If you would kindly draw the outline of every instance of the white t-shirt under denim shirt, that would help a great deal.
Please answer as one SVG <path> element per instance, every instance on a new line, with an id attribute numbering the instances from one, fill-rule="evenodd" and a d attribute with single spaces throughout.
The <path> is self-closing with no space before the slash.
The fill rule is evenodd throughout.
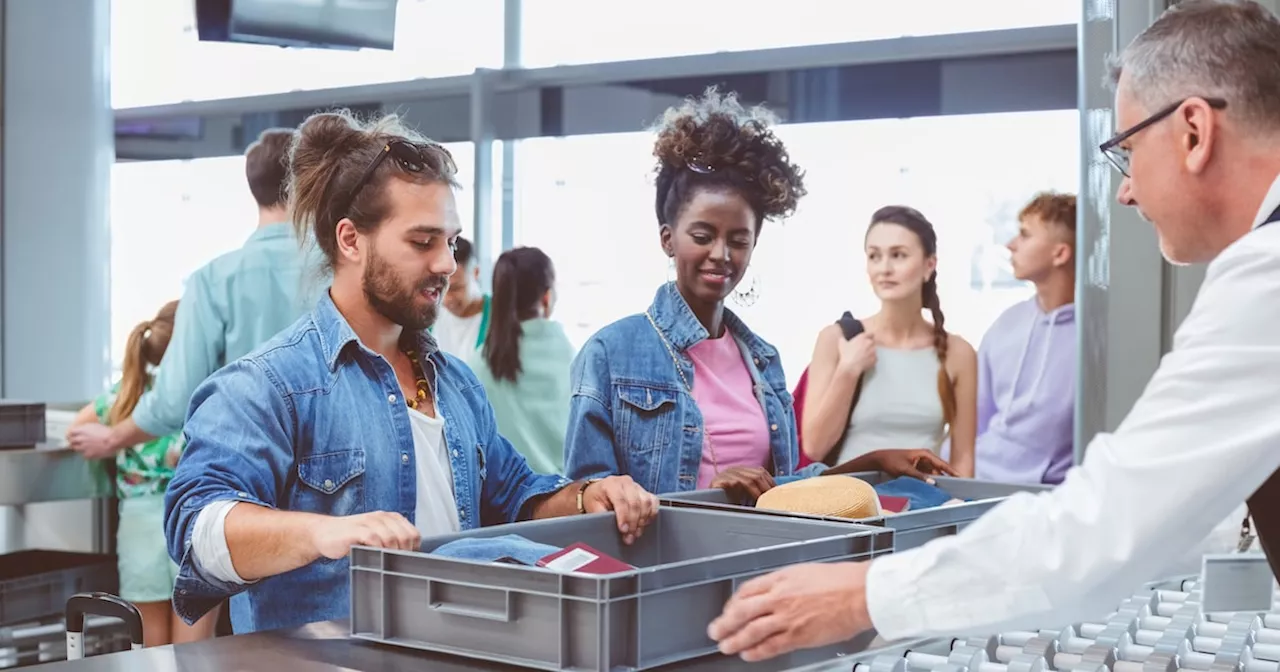
<path id="1" fill-rule="evenodd" d="M 417 475 L 415 525 L 424 539 L 459 532 L 460 523 L 453 491 L 453 475 L 444 438 L 444 420 L 439 417 L 432 418 L 418 411 L 406 407 L 412 430 Z M 192 551 L 201 568 L 219 581 L 241 584 L 249 583 L 237 574 L 232 563 L 225 535 L 225 519 L 233 507 L 240 502 L 233 500 L 223 500 L 206 506 L 198 515 L 192 537 Z"/>

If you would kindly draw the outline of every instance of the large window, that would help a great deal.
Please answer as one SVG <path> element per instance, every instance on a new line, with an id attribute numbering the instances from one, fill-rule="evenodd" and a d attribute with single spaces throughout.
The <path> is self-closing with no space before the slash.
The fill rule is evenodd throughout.
<path id="1" fill-rule="evenodd" d="M 782 11 L 772 0 L 650 0 L 646 2 L 604 3 L 593 0 L 529 0 L 522 3 L 522 65 L 532 67 L 603 62 L 782 47 L 1076 23 L 1080 13 L 1080 0 L 982 0 L 978 2 L 957 2 L 953 0 L 895 0 L 891 2 L 834 2 L 830 0 L 791 0 Z"/>
<path id="2" fill-rule="evenodd" d="M 112 0 L 111 70 L 113 106 L 118 108 L 228 98 L 472 73 L 476 67 L 501 67 L 503 44 L 503 0 L 398 0 L 394 51 L 363 49 L 359 51 L 288 48 L 248 44 L 199 42 L 194 23 L 194 3 L 190 0 Z"/>
<path id="3" fill-rule="evenodd" d="M 616 134 L 518 140 L 515 155 L 515 244 L 541 247 L 552 259 L 556 268 L 558 298 L 555 318 L 564 324 L 571 338 L 579 347 L 591 334 L 612 320 L 644 309 L 668 274 L 668 262 L 659 245 L 659 234 L 653 208 L 651 137 L 645 133 Z"/>
<path id="4" fill-rule="evenodd" d="M 862 241 L 871 212 L 884 204 L 909 204 L 923 211 L 938 228 L 940 294 L 948 328 L 977 345 L 987 328 L 1003 309 L 1030 296 L 1031 289 L 1010 278 L 1003 243 L 1016 231 L 1016 211 L 1040 189 L 1076 190 L 1078 182 L 1077 112 L 1062 111 L 791 125 L 779 129 L 795 161 L 807 170 L 808 195 L 790 221 L 766 225 L 745 283 L 758 282 L 759 298 L 752 306 L 729 305 L 781 351 L 788 378 L 793 384 L 808 363 L 817 332 L 847 309 L 865 317 L 879 308 L 866 278 Z M 644 309 L 658 285 L 668 278 L 668 262 L 660 251 L 653 209 L 651 135 L 633 134 L 530 139 L 519 143 L 516 154 L 517 244 L 541 246 L 556 261 L 559 297 L 558 316 L 579 344 L 606 323 Z M 1012 137 L 1024 145 L 1022 152 L 1003 151 Z"/>
<path id="5" fill-rule="evenodd" d="M 195 270 L 224 253 L 240 247 L 256 228 L 259 213 L 244 178 L 244 159 L 240 155 L 184 161 L 121 162 L 113 165 L 111 188 L 111 345 L 113 372 L 121 368 L 127 335 L 138 322 L 151 319 L 164 303 L 181 297 L 186 278 Z M 458 178 L 464 188 L 456 195 L 464 235 L 472 236 L 474 202 L 471 187 L 474 176 L 474 150 L 471 142 L 446 144 L 458 164 Z"/>

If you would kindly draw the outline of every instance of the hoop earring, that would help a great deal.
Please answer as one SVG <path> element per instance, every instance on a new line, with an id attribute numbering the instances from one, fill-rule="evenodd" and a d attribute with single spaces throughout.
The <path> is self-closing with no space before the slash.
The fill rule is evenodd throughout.
<path id="1" fill-rule="evenodd" d="M 759 288 L 758 275 L 753 273 L 751 276 L 749 285 L 745 291 L 737 287 L 730 295 L 734 303 L 744 308 L 749 308 L 755 304 L 759 298 L 760 292 Z"/>

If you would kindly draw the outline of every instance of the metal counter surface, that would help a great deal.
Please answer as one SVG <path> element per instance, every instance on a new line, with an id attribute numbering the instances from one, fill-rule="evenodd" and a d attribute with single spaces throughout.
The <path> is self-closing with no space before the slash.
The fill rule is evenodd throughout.
<path id="1" fill-rule="evenodd" d="M 301 670 L 321 672 L 401 672 L 429 670 L 435 672 L 528 671 L 524 668 L 353 640 L 349 638 L 349 626 L 344 620 L 312 624 L 296 629 L 226 637 L 196 643 L 125 652 L 24 668 L 33 672 L 198 672 L 218 670 L 288 672 Z M 777 672 L 802 669 L 806 672 L 849 672 L 853 666 L 852 657 L 839 658 L 841 651 L 872 652 L 883 646 L 873 634 L 869 633 L 841 646 L 804 652 L 762 663 L 748 664 L 737 658 L 710 656 L 661 668 L 661 672 Z"/>
<path id="2" fill-rule="evenodd" d="M 65 445 L 53 444 L 42 444 L 32 448 L 8 449 L 0 450 L 0 506 L 57 501 L 108 498 L 114 496 L 114 484 L 109 471 L 101 465 L 89 462 Z"/>

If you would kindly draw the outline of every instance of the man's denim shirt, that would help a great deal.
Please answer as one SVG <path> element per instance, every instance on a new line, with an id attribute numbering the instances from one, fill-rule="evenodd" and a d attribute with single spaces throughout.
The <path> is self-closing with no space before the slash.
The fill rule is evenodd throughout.
<path id="1" fill-rule="evenodd" d="M 603 328 L 587 341 L 571 367 L 572 395 L 565 450 L 566 476 L 577 480 L 624 473 L 650 492 L 658 494 L 695 490 L 703 451 L 703 417 L 675 368 L 676 364 L 653 324 L 671 344 L 687 380 L 693 381 L 693 366 L 686 349 L 710 336 L 672 282 L 660 287 L 649 310 L 653 323 L 643 314 L 627 317 Z M 726 328 L 738 345 L 754 382 L 754 392 L 768 423 L 773 474 L 778 477 L 808 476 L 826 469 L 818 464 L 797 474 L 798 448 L 794 407 L 777 350 L 748 329 L 739 318 L 726 308 L 723 319 Z"/>
<path id="2" fill-rule="evenodd" d="M 378 511 L 397 512 L 413 522 L 416 504 L 416 465 L 410 418 L 392 367 L 384 358 L 363 346 L 326 292 L 313 311 L 250 355 L 223 368 L 200 385 L 193 396 L 185 425 L 186 448 L 166 495 L 166 531 L 169 553 L 181 565 L 174 592 L 174 609 L 191 622 L 232 594 L 232 623 L 237 634 L 347 617 L 349 610 L 349 561 L 320 559 L 307 566 L 247 585 L 225 584 L 203 573 L 189 551 L 198 512 L 212 502 L 230 499 L 283 510 L 342 516 Z M 506 523 L 528 516 L 530 499 L 561 489 L 570 482 L 560 477 L 536 474 L 496 429 L 494 417 L 483 388 L 465 363 L 439 352 L 425 331 L 420 338 L 426 375 L 435 377 L 436 411 L 443 420 L 461 529 Z"/>

